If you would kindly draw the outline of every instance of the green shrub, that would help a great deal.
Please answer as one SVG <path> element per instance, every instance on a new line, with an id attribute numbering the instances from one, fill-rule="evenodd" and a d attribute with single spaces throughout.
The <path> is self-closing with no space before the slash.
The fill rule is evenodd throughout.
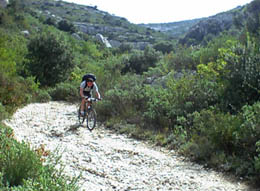
<path id="1" fill-rule="evenodd" d="M 122 70 L 123 73 L 131 72 L 132 71 L 136 73 L 137 74 L 141 74 L 146 71 L 148 71 L 149 67 L 155 67 L 156 64 L 159 60 L 161 55 L 160 52 L 154 51 L 156 50 L 150 47 L 145 47 L 147 48 L 143 51 L 132 51 L 132 54 L 131 52 L 130 57 L 126 57 L 124 61 L 123 59 L 123 65 L 125 66 Z"/>
<path id="2" fill-rule="evenodd" d="M 13 139 L 12 138 L 8 129 L 4 128 L 0 126 L 1 130 L 0 139 L 0 170 L 3 174 L 3 178 L 4 184 L 12 186 L 16 186 L 21 184 L 24 179 L 37 177 L 39 173 L 41 166 L 41 162 L 39 156 L 37 156 L 34 152 L 30 150 L 29 145 L 28 145 L 24 143 L 19 143 Z"/>
<path id="3" fill-rule="evenodd" d="M 157 51 L 160 51 L 165 54 L 166 53 L 171 53 L 169 52 L 173 51 L 173 44 L 167 41 L 161 41 L 157 43 L 152 47 Z"/>
<path id="4" fill-rule="evenodd" d="M 13 188 L 13 190 L 18 191 L 28 191 L 26 190 L 36 191 L 43 190 L 58 191 L 62 190 L 63 191 L 75 191 L 79 190 L 79 186 L 77 184 L 78 178 L 81 176 L 79 176 L 72 178 L 69 177 L 64 174 L 64 167 L 60 161 L 61 156 L 60 155 L 57 150 L 52 153 L 46 158 L 45 164 L 41 169 L 40 174 L 36 177 L 24 180 L 22 185 L 21 185 L 17 187 Z"/>
<path id="5" fill-rule="evenodd" d="M 156 145 L 161 146 L 165 146 L 167 143 L 167 139 L 165 134 L 158 132 L 157 131 L 155 138 L 154 137 L 156 144 Z"/>
<path id="6" fill-rule="evenodd" d="M 219 110 L 215 108 L 208 109 L 193 113 L 190 120 L 192 122 L 186 125 L 184 119 L 183 128 L 189 131 L 189 135 L 186 144 L 182 145 L 181 149 L 184 153 L 193 157 L 193 159 L 206 162 L 212 166 L 224 166 L 226 170 L 231 170 L 239 176 L 257 177 L 257 173 L 259 172 L 259 159 L 260 121 L 260 103 L 258 102 L 251 106 L 246 104 L 238 115 L 232 115 L 228 113 L 223 113 Z"/>
<path id="7" fill-rule="evenodd" d="M 44 22 L 44 24 L 55 26 L 57 25 L 56 22 L 56 20 L 52 17 L 48 17 Z"/>
<path id="8" fill-rule="evenodd" d="M 182 145 L 180 150 L 182 154 L 189 156 L 191 160 L 193 160 L 199 162 L 206 162 L 210 159 L 211 155 L 215 152 L 214 147 L 208 138 L 203 136 L 194 135 L 192 141 L 186 142 L 186 144 Z"/>
<path id="9" fill-rule="evenodd" d="M 249 149 L 250 152 L 255 152 L 256 150 L 256 145 L 255 145 L 258 140 L 260 140 L 260 102 L 256 102 L 255 104 L 251 105 L 252 106 L 248 105 L 243 106 L 242 110 L 238 116 L 240 117 L 242 122 L 239 128 L 234 132 L 233 133 L 236 138 L 237 142 L 236 143 L 242 150 Z"/>
<path id="10" fill-rule="evenodd" d="M 2 121 L 2 120 L 7 118 L 8 117 L 8 113 L 7 113 L 5 108 L 0 101 L 0 121 Z"/>
<path id="11" fill-rule="evenodd" d="M 216 108 L 212 107 L 212 108 L 203 110 L 199 112 L 195 112 L 187 118 L 186 117 L 182 122 L 178 121 L 182 127 L 181 132 L 187 133 L 186 139 L 181 139 L 183 144 L 179 146 L 182 153 L 189 156 L 194 160 L 200 162 L 206 163 L 210 166 L 217 167 L 225 167 L 221 170 L 233 170 L 233 171 L 241 169 L 242 166 L 235 166 L 236 158 L 243 162 L 243 154 L 240 153 L 241 148 L 237 145 L 237 141 L 234 135 L 236 131 L 240 128 L 241 122 L 240 118 L 236 116 L 226 113 L 222 113 Z M 181 133 L 179 131 L 176 136 L 180 137 Z"/>
<path id="12" fill-rule="evenodd" d="M 116 113 L 117 112 L 114 112 L 112 107 L 111 107 L 113 104 L 111 100 L 109 100 L 106 98 L 107 99 L 103 99 L 102 102 L 99 103 L 96 108 L 98 115 L 99 116 L 98 119 L 99 120 L 104 122 L 113 117 L 115 117 Z"/>
<path id="13" fill-rule="evenodd" d="M 4 126 L 0 124 L 0 190 L 7 191 L 29 191 L 27 190 L 36 191 L 42 190 L 61 191 L 75 191 L 79 190 L 77 183 L 79 176 L 72 178 L 66 176 L 63 170 L 64 168 L 63 164 L 60 161 L 61 156 L 56 149 L 52 154 L 44 150 L 44 147 L 41 147 L 37 153 L 31 150 L 28 144 L 24 143 L 25 142 L 20 143 L 13 139 L 13 133 L 12 129 Z M 45 161 L 43 166 L 41 159 Z"/>
<path id="14" fill-rule="evenodd" d="M 21 77 L 10 77 L 0 72 L 0 101 L 5 107 L 7 112 L 11 113 L 12 112 L 19 107 L 32 101 L 34 97 L 37 90 L 37 84 L 34 83 L 32 79 L 25 79 Z"/>
<path id="15" fill-rule="evenodd" d="M 83 42 L 83 44 L 81 52 L 83 55 L 87 55 L 94 59 L 101 58 L 102 56 L 102 54 L 98 49 L 97 45 L 95 43 L 90 41 L 85 41 L 87 42 Z"/>
<path id="16" fill-rule="evenodd" d="M 256 148 L 257 156 L 254 157 L 255 163 L 254 161 L 254 166 L 257 174 L 259 174 L 260 172 L 260 140 L 256 142 Z M 259 182 L 259 177 L 258 180 Z"/>
<path id="17" fill-rule="evenodd" d="M 78 102 L 79 100 L 79 84 L 73 83 L 69 83 L 63 82 L 58 84 L 53 88 L 49 89 L 48 92 L 52 99 L 56 101 L 61 101 Z"/>
<path id="18" fill-rule="evenodd" d="M 142 89 L 142 85 L 141 87 L 142 80 L 140 76 L 132 75 L 126 75 L 119 80 L 117 84 L 113 85 L 115 86 L 109 90 L 105 92 L 104 96 L 104 100 L 99 104 L 99 111 L 102 111 L 102 115 L 105 116 L 115 116 L 119 117 L 119 116 L 123 119 L 131 119 L 136 118 L 133 120 L 138 120 L 139 113 L 136 111 L 143 107 L 144 99 L 143 101 Z"/>
<path id="19" fill-rule="evenodd" d="M 168 66 L 171 70 L 178 71 L 186 70 L 187 69 L 194 70 L 199 63 L 200 62 L 195 59 L 196 58 L 194 54 L 195 51 L 190 47 L 191 48 L 185 48 L 181 46 L 177 47 L 175 52 L 171 52 L 166 58 L 167 58 Z"/>
<path id="20" fill-rule="evenodd" d="M 167 127 L 171 126 L 171 119 L 169 115 L 172 107 L 169 100 L 169 95 L 167 90 L 160 87 L 154 88 L 150 86 L 146 86 L 145 90 L 145 94 L 147 98 L 147 102 L 143 105 L 143 109 L 146 108 L 143 113 L 144 119 L 148 126 L 152 128 L 161 129 L 167 128 Z"/>
<path id="21" fill-rule="evenodd" d="M 41 103 L 47 102 L 51 100 L 51 96 L 49 94 L 47 90 L 39 89 L 36 94 L 36 99 L 35 97 L 37 103 L 38 102 L 43 102 Z"/>
<path id="22" fill-rule="evenodd" d="M 246 46 L 238 43 L 234 45 L 234 43 L 230 45 L 230 48 L 220 49 L 220 57 L 218 61 L 220 63 L 224 63 L 223 69 L 220 73 L 219 79 L 220 83 L 219 86 L 223 86 L 223 91 L 221 96 L 223 99 L 222 101 L 227 109 L 230 105 L 232 107 L 231 111 L 237 112 L 246 104 L 252 104 L 260 99 L 260 64 L 259 66 L 260 58 L 260 53 L 258 47 L 257 49 L 258 43 L 248 41 Z"/>
<path id="23" fill-rule="evenodd" d="M 127 43 L 123 42 L 119 47 L 114 49 L 114 53 L 118 54 L 129 53 L 133 50 L 133 46 L 129 43 Z"/>
<path id="24" fill-rule="evenodd" d="M 176 105 L 177 111 L 177 116 L 187 116 L 187 114 L 190 114 L 196 111 L 199 111 L 203 109 L 216 104 L 218 100 L 217 84 L 213 81 L 201 78 L 200 77 L 199 75 L 185 74 L 184 72 L 184 76 L 180 79 L 172 80 L 170 80 L 168 84 L 170 97 L 171 101 L 172 100 L 171 104 Z"/>
<path id="25" fill-rule="evenodd" d="M 236 137 L 234 136 L 234 132 L 238 130 L 240 126 L 241 122 L 241 120 L 236 116 L 227 113 L 227 114 L 219 112 L 219 111 L 215 109 L 213 110 L 202 110 L 199 114 L 194 117 L 193 126 L 193 128 L 194 132 L 198 132 L 199 133 L 199 137 L 207 137 L 207 138 L 211 144 L 210 145 L 217 151 L 222 150 L 228 153 L 232 151 L 235 151 L 236 145 Z"/>
<path id="26" fill-rule="evenodd" d="M 73 58 L 72 51 L 69 45 L 65 40 L 64 36 L 60 33 L 54 33 L 51 28 L 47 28 L 47 30 L 41 33 L 30 41 L 28 47 L 28 53 L 27 57 L 28 59 L 27 68 L 31 75 L 35 76 L 37 81 L 43 86 L 53 86 L 57 83 L 61 82 L 67 79 L 75 64 L 73 61 L 74 57 Z"/>
<path id="27" fill-rule="evenodd" d="M 10 189 L 7 184 L 6 186 L 4 183 L 3 176 L 2 172 L 0 172 L 0 190 L 3 191 L 10 191 Z"/>
<path id="28" fill-rule="evenodd" d="M 70 32 L 71 34 L 76 32 L 76 28 L 75 27 L 73 24 L 74 23 L 71 23 L 67 20 L 62 20 L 58 22 L 58 28 L 61 30 L 66 32 Z"/>
<path id="29" fill-rule="evenodd" d="M 0 36 L 0 72 L 5 74 L 6 75 L 11 76 L 15 75 L 16 71 L 16 64 L 15 60 L 16 54 L 14 50 L 9 47 L 10 45 L 8 37 L 5 34 L 5 37 L 2 33 Z"/>
<path id="30" fill-rule="evenodd" d="M 163 128 L 165 127 L 172 128 L 179 123 L 177 121 L 178 117 L 186 117 L 196 111 L 199 111 L 212 105 L 215 105 L 218 99 L 217 88 L 216 83 L 211 81 L 206 80 L 196 75 L 192 75 L 183 73 L 183 77 L 178 79 L 174 78 L 174 75 L 168 75 L 165 79 L 168 88 L 163 88 L 162 85 L 155 86 L 147 86 L 145 89 L 145 94 L 148 100 L 145 106 L 146 110 L 144 113 L 145 118 L 149 123 L 158 128 Z"/>

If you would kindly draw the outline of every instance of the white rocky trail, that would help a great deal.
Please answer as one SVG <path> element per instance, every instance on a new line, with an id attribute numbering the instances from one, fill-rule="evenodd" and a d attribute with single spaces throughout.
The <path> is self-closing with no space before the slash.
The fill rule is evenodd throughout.
<path id="1" fill-rule="evenodd" d="M 45 145 L 45 149 L 52 151 L 58 147 L 65 152 L 62 153 L 62 161 L 66 165 L 65 172 L 71 176 L 76 176 L 82 173 L 82 177 L 79 182 L 82 190 L 91 191 L 112 191 L 116 190 L 121 191 L 130 191 L 134 190 L 145 191 L 153 191 L 158 190 L 165 191 L 169 190 L 178 191 L 252 191 L 245 184 L 234 181 L 230 178 L 225 178 L 219 173 L 212 170 L 208 170 L 197 164 L 186 162 L 173 151 L 167 151 L 166 149 L 155 147 L 146 143 L 129 138 L 124 135 L 118 135 L 106 128 L 99 126 L 91 132 L 87 129 L 82 127 L 78 127 L 77 114 L 77 106 L 62 102 L 41 103 L 31 104 L 17 111 L 10 120 L 5 121 L 6 124 L 13 128 L 15 136 L 19 141 L 29 142 L 32 147 L 36 148 Z"/>

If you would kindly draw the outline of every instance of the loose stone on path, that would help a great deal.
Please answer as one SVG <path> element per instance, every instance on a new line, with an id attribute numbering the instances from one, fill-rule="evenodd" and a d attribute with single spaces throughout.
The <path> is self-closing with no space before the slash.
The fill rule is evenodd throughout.
<path id="1" fill-rule="evenodd" d="M 54 151 L 58 147 L 64 150 L 62 157 L 62 161 L 65 165 L 65 173 L 71 176 L 76 176 L 82 173 L 82 177 L 80 181 L 81 190 L 92 191 L 127 191 L 135 190 L 144 191 L 168 191 L 168 190 L 181 191 L 251 191 L 249 187 L 239 182 L 232 182 L 225 178 L 219 173 L 212 170 L 208 170 L 197 164 L 186 162 L 172 151 L 164 152 L 157 149 L 143 142 L 132 139 L 124 135 L 117 135 L 103 127 L 99 126 L 91 132 L 85 128 L 78 126 L 77 117 L 77 106 L 62 102 L 51 102 L 47 103 L 39 103 L 31 104 L 17 111 L 10 120 L 5 121 L 6 124 L 13 128 L 15 136 L 19 141 L 29 142 L 32 147 L 37 148 L 44 144 L 46 150 Z"/>

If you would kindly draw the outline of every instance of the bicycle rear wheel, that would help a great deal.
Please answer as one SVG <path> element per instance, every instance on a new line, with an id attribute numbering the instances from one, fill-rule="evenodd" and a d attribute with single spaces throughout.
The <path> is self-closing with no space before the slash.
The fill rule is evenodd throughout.
<path id="1" fill-rule="evenodd" d="M 87 121 L 87 128 L 91 131 L 95 128 L 96 124 L 96 112 L 92 107 L 88 112 L 86 117 Z"/>

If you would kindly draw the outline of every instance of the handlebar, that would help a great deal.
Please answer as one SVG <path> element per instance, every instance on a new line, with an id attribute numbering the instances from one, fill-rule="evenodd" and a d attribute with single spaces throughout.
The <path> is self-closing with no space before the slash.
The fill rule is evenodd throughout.
<path id="1" fill-rule="evenodd" d="M 102 99 L 92 98 L 85 97 L 85 99 L 89 102 L 96 102 L 101 100 Z"/>

